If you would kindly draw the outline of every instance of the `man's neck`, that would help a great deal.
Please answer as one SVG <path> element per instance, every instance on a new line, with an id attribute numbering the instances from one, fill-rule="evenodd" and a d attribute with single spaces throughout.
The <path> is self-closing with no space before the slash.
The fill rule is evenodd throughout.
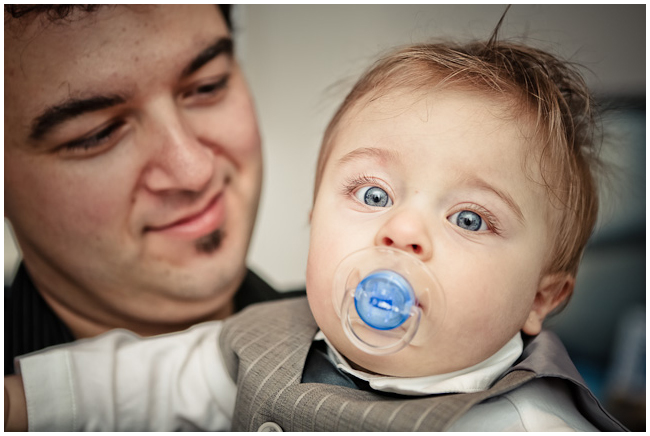
<path id="1" fill-rule="evenodd" d="M 227 289 L 196 299 L 186 299 L 154 292 L 135 292 L 124 288 L 104 289 L 99 292 L 90 292 L 74 279 L 50 268 L 48 262 L 41 262 L 39 257 L 24 257 L 23 263 L 34 287 L 54 313 L 68 328 L 76 339 L 92 337 L 112 329 L 123 328 L 142 336 L 150 336 L 184 330 L 198 323 L 226 318 L 235 311 L 234 296 L 243 280 L 244 272 L 240 281 L 232 283 Z"/>
<path id="2" fill-rule="evenodd" d="M 108 318 L 108 322 L 94 318 L 88 313 L 78 312 L 45 293 L 41 293 L 43 298 L 61 320 L 70 330 L 76 339 L 88 338 L 96 336 L 112 329 L 123 328 L 142 336 L 150 336 L 175 332 L 184 330 L 198 323 L 226 318 L 234 313 L 234 303 L 232 297 L 217 310 L 205 316 L 185 322 L 173 323 L 138 320 L 131 320 L 115 318 Z"/>

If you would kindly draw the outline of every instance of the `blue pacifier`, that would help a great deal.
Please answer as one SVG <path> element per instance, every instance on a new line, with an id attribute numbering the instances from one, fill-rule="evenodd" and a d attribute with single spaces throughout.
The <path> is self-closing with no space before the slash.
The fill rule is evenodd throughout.
<path id="1" fill-rule="evenodd" d="M 372 273 L 364 278 L 356 288 L 354 299 L 356 310 L 363 321 L 371 327 L 381 330 L 390 330 L 400 326 L 409 318 L 411 309 L 415 303 L 415 295 L 408 281 L 395 271 L 384 270 Z"/>
<path id="2" fill-rule="evenodd" d="M 381 355 L 393 353 L 408 345 L 417 334 L 423 338 L 432 335 L 444 316 L 444 295 L 440 286 L 428 267 L 416 257 L 403 251 L 387 247 L 372 247 L 355 252 L 343 259 L 336 271 L 333 283 L 334 289 L 333 295 L 334 305 L 340 317 L 345 334 L 356 347 L 370 354 Z M 421 318 L 426 316 L 426 328 L 420 328 Z"/>

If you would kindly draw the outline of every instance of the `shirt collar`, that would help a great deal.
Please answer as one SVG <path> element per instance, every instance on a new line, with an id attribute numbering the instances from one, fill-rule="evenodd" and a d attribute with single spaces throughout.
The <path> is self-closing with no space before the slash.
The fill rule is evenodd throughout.
<path id="1" fill-rule="evenodd" d="M 470 367 L 449 373 L 422 377 L 399 377 L 371 374 L 364 371 L 353 369 L 342 355 L 334 349 L 320 330 L 313 340 L 325 340 L 328 346 L 328 355 L 339 369 L 353 376 L 368 382 L 371 388 L 379 391 L 410 395 L 425 395 L 449 393 L 467 393 L 483 391 L 491 386 L 493 382 L 507 370 L 520 356 L 523 350 L 523 342 L 520 331 L 498 351 L 484 361 Z"/>

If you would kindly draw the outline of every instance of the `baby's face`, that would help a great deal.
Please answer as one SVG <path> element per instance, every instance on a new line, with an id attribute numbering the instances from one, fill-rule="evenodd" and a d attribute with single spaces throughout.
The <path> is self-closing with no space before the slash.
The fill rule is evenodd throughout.
<path id="1" fill-rule="evenodd" d="M 546 257 L 551 246 L 549 201 L 540 180 L 535 149 L 526 138 L 530 128 L 514 121 L 501 104 L 486 96 L 460 91 L 434 91 L 423 99 L 416 99 L 414 95 L 394 92 L 366 106 L 359 105 L 343 119 L 324 172 L 313 210 L 307 276 L 307 292 L 311 308 L 320 327 L 335 347 L 354 363 L 372 372 L 400 376 L 418 376 L 445 373 L 474 365 L 495 353 L 536 315 L 536 295 L 542 279 Z M 345 336 L 332 302 L 334 272 L 342 259 L 354 251 L 369 247 L 387 245 L 411 253 L 422 261 L 438 279 L 445 295 L 446 313 L 442 325 L 431 335 L 432 320 L 424 318 L 411 344 L 395 354 L 380 357 L 368 355 L 354 347 Z M 525 170 L 525 161 L 534 164 Z"/>

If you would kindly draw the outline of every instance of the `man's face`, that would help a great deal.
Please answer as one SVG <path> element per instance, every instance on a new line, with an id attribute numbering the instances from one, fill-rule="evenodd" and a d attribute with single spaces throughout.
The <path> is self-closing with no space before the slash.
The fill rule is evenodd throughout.
<path id="1" fill-rule="evenodd" d="M 252 101 L 241 72 L 232 55 L 228 29 L 218 9 L 212 5 L 172 6 L 104 7 L 91 14 L 76 13 L 67 20 L 5 24 L 5 213 L 13 226 L 26 263 L 36 283 L 49 300 L 65 306 L 81 306 L 85 301 L 105 306 L 95 314 L 97 323 L 111 325 L 113 317 L 174 323 L 191 322 L 212 313 L 228 303 L 245 273 L 245 260 L 259 201 L 262 166 L 260 140 Z"/>
<path id="2" fill-rule="evenodd" d="M 307 274 L 307 291 L 311 308 L 320 327 L 331 342 L 351 361 L 371 371 L 395 376 L 419 376 L 445 373 L 472 366 L 494 354 L 525 325 L 534 307 L 549 248 L 548 200 L 537 171 L 524 169 L 526 153 L 532 153 L 524 127 L 511 119 L 502 106 L 476 93 L 448 90 L 431 92 L 426 98 L 395 92 L 365 105 L 361 103 L 341 120 L 312 213 L 310 250 Z M 332 277 L 341 260 L 354 251 L 373 246 L 389 246 L 408 252 L 423 262 L 439 280 L 446 302 L 446 311 L 441 325 L 433 327 L 436 321 L 423 316 L 418 332 L 410 345 L 395 354 L 374 357 L 358 350 L 346 339 L 332 303 Z"/>

